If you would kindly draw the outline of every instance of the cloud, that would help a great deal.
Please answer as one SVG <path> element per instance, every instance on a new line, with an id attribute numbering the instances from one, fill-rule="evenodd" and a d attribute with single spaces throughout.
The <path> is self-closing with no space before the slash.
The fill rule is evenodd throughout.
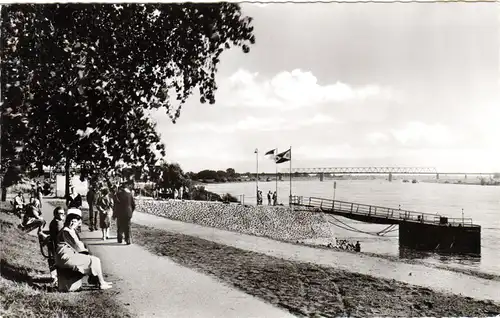
<path id="1" fill-rule="evenodd" d="M 382 88 L 373 84 L 359 87 L 355 87 L 338 81 L 335 83 L 324 85 L 320 85 L 313 73 L 296 69 L 290 72 L 287 71 L 281 72 L 269 79 L 262 78 L 258 73 L 252 73 L 244 69 L 240 69 L 227 79 L 227 91 L 225 95 L 230 97 L 221 103 L 235 107 L 271 107 L 289 109 L 314 106 L 320 104 L 351 101 L 360 101 L 372 98 L 392 99 L 394 94 L 389 88 Z"/>
<path id="2" fill-rule="evenodd" d="M 365 147 L 354 147 L 347 143 L 340 144 L 324 146 L 314 145 L 309 145 L 299 146 L 293 149 L 293 153 L 292 155 L 305 160 L 332 159 L 343 159 L 348 158 L 352 159 L 369 157 L 370 158 L 382 158 L 388 156 L 384 149 L 369 149 Z"/>
<path id="3" fill-rule="evenodd" d="M 194 123 L 186 126 L 185 131 L 196 132 L 210 131 L 218 133 L 250 132 L 255 131 L 288 131 L 316 125 L 339 123 L 340 122 L 332 117 L 318 113 L 311 117 L 294 118 L 281 116 L 269 117 L 261 117 L 249 116 L 234 123 L 212 123 L 208 122 Z"/>
<path id="4" fill-rule="evenodd" d="M 391 129 L 390 131 L 392 136 L 400 143 L 407 146 L 423 145 L 432 146 L 448 146 L 454 143 L 455 139 L 449 128 L 439 123 L 435 124 L 428 124 L 421 122 L 414 121 L 406 124 L 405 128 L 399 129 Z"/>
<path id="5" fill-rule="evenodd" d="M 382 143 L 386 142 L 390 140 L 390 137 L 385 134 L 386 133 L 378 132 L 373 132 L 366 135 L 366 138 L 370 144 L 376 145 Z"/>

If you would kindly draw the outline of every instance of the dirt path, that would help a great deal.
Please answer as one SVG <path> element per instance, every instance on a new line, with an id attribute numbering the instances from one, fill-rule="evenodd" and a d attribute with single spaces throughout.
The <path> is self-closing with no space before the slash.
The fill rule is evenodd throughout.
<path id="1" fill-rule="evenodd" d="M 492 300 L 500 303 L 500 281 L 480 278 L 464 274 L 417 264 L 409 264 L 363 255 L 309 247 L 285 243 L 265 238 L 237 233 L 180 222 L 143 213 L 134 212 L 133 222 L 142 225 L 149 226 L 173 232 L 197 237 L 218 243 L 250 251 L 294 261 L 308 262 L 381 278 L 391 279 L 448 293 L 461 295 L 484 300 Z"/>
<path id="2" fill-rule="evenodd" d="M 104 272 L 108 275 L 107 279 L 114 282 L 114 294 L 118 300 L 128 306 L 134 316 L 143 317 L 289 317 L 293 316 L 257 298 L 230 287 L 208 276 L 176 264 L 167 257 L 158 257 L 139 246 L 133 244 L 129 246 L 116 243 L 115 232 L 110 240 L 105 242 L 100 239 L 100 232 L 87 232 L 87 226 L 83 225 L 81 236 L 93 254 L 101 258 Z M 51 220 L 53 207 L 44 199 L 43 211 L 45 220 Z"/>

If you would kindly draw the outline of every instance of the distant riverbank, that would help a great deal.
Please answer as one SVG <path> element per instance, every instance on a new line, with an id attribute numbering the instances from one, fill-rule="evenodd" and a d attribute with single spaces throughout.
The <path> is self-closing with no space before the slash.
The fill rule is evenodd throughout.
<path id="1" fill-rule="evenodd" d="M 491 182 L 481 182 L 481 180 L 468 180 L 466 179 L 462 180 L 450 179 L 446 179 L 440 180 L 433 179 L 429 180 L 422 180 L 421 182 L 429 183 L 444 184 L 450 184 L 467 185 L 471 185 L 492 186 L 500 186 L 500 180 Z"/>
<path id="2" fill-rule="evenodd" d="M 414 179 L 420 182 L 427 183 L 450 184 L 472 185 L 495 186 L 500 186 L 500 180 L 488 181 L 483 181 L 476 179 L 464 179 L 460 180 L 456 179 L 435 179 L 415 178 L 411 178 L 410 181 Z M 334 178 L 330 177 L 326 177 L 322 180 L 325 182 L 330 182 L 344 180 L 344 181 L 353 180 L 385 180 L 389 182 L 387 177 L 377 176 L 356 176 L 347 178 L 340 177 Z M 225 182 L 210 180 L 202 180 L 192 181 L 196 184 L 202 185 L 207 184 L 239 183 L 245 183 L 256 182 L 256 179 L 239 179 L 237 180 L 232 180 Z M 318 181 L 320 180 L 318 176 L 310 177 L 292 177 L 292 182 L 299 181 Z M 276 178 L 263 178 L 259 179 L 259 183 L 269 183 L 276 182 Z M 394 178 L 391 182 L 396 183 L 402 182 L 405 179 L 399 178 Z M 277 182 L 289 182 L 289 177 L 285 177 Z"/>

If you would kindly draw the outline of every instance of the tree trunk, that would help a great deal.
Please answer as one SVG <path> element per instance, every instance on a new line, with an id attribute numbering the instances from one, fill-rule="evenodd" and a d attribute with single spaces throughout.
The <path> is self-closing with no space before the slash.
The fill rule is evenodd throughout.
<path id="1" fill-rule="evenodd" d="M 1 190 L 2 194 L 1 192 L 1 201 L 4 202 L 6 201 L 7 193 L 7 188 L 3 186 L 5 185 L 2 182 Z"/>
<path id="2" fill-rule="evenodd" d="M 68 154 L 66 157 L 65 170 L 65 198 L 69 195 L 70 181 L 70 172 L 71 162 Z"/>

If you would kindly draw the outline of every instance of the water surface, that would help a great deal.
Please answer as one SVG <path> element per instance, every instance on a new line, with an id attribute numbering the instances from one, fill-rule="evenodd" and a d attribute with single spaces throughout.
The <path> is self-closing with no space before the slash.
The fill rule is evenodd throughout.
<path id="1" fill-rule="evenodd" d="M 315 240 L 315 243 L 323 243 L 334 242 L 335 238 L 353 240 L 359 240 L 363 251 L 367 252 L 404 258 L 418 258 L 428 263 L 452 266 L 462 269 L 471 270 L 500 275 L 500 186 L 490 186 L 426 183 L 404 183 L 399 180 L 391 182 L 384 180 L 336 180 L 337 186 L 334 195 L 333 180 L 327 180 L 322 182 L 318 180 L 292 181 L 292 194 L 307 197 L 335 198 L 337 200 L 376 205 L 429 213 L 437 213 L 450 217 L 461 218 L 463 208 L 464 217 L 473 219 L 474 223 L 482 226 L 481 251 L 481 257 L 476 257 L 452 255 L 442 255 L 434 253 L 410 253 L 399 249 L 397 228 L 384 236 L 379 236 L 374 234 L 387 228 L 387 225 L 369 224 L 335 216 L 326 216 L 324 221 L 330 224 L 332 239 L 322 240 Z M 256 198 L 255 194 L 256 184 L 252 182 L 237 183 L 207 184 L 206 189 L 220 194 L 229 193 L 240 198 L 244 195 L 245 204 L 255 204 Z M 278 182 L 278 202 L 288 205 L 288 196 L 290 191 L 289 180 Z M 260 181 L 259 186 L 264 195 L 264 204 L 267 204 L 267 191 L 275 191 L 276 181 L 264 182 Z M 345 230 L 350 226 L 360 231 Z"/>

